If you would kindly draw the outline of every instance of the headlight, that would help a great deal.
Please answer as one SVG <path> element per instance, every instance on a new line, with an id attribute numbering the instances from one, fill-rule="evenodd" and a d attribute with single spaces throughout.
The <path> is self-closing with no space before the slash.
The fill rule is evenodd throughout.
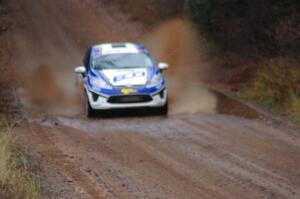
<path id="1" fill-rule="evenodd" d="M 100 78 L 90 78 L 90 80 L 93 86 L 94 87 L 102 89 L 102 88 L 106 89 L 110 89 L 112 88 L 107 82 Z"/>
<path id="2" fill-rule="evenodd" d="M 148 88 L 157 86 L 158 85 L 163 81 L 163 77 L 162 77 L 161 73 L 159 73 L 154 76 L 152 78 L 148 84 L 147 86 Z"/>

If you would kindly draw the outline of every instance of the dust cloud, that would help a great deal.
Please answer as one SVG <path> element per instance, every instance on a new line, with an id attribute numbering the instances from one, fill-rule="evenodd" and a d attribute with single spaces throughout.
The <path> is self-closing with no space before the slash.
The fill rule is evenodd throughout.
<path id="1" fill-rule="evenodd" d="M 79 102 L 83 100 L 79 96 L 79 91 L 76 87 L 76 76 L 74 72 L 74 67 L 80 63 L 82 54 L 79 49 L 70 42 L 65 42 L 65 49 L 59 42 L 59 46 L 47 38 L 40 40 L 38 46 L 36 41 L 29 40 L 28 38 L 25 39 L 23 34 L 14 34 L 16 42 L 17 40 L 16 48 L 15 63 L 18 67 L 18 76 L 20 87 L 25 91 L 20 94 L 23 101 L 28 112 L 38 112 L 44 114 L 75 115 L 81 114 L 83 109 L 83 103 Z M 69 41 L 64 38 L 59 38 L 62 40 Z"/>
<path id="2" fill-rule="evenodd" d="M 73 16 L 70 8 L 63 9 L 64 13 L 60 11 L 61 5 L 59 1 L 48 4 L 47 1 L 39 1 L 27 0 L 16 3 L 20 6 L 20 11 L 16 13 L 15 27 L 13 31 L 13 37 L 15 45 L 14 56 L 14 63 L 17 69 L 18 80 L 20 85 L 20 97 L 23 102 L 28 113 L 32 113 L 70 115 L 77 115 L 81 113 L 83 105 L 79 103 L 78 94 L 78 89 L 76 89 L 76 76 L 73 71 L 75 66 L 79 64 L 82 57 L 82 51 L 78 46 L 76 41 L 69 30 L 68 25 L 70 21 L 69 17 Z"/>
<path id="3" fill-rule="evenodd" d="M 208 112 L 215 112 L 217 100 L 213 94 L 205 88 L 205 87 L 202 83 L 204 79 L 209 79 L 211 75 L 209 71 L 210 64 L 205 61 L 204 52 L 202 48 L 202 42 L 198 35 L 191 24 L 184 20 L 179 19 L 170 21 L 159 26 L 151 33 L 145 37 L 144 43 L 152 52 L 157 61 L 163 61 L 170 64 L 170 68 L 166 73 L 169 91 L 171 112 L 174 113 L 185 113 Z"/>

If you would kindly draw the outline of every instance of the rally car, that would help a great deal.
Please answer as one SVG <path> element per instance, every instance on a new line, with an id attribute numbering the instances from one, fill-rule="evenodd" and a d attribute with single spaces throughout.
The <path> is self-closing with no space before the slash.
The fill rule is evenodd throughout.
<path id="1" fill-rule="evenodd" d="M 131 43 L 110 43 L 104 44 L 95 45 L 89 48 L 86 53 L 82 65 L 75 68 L 75 72 L 81 77 L 81 81 L 84 87 L 86 101 L 85 104 L 87 117 L 92 117 L 106 110 L 117 109 L 140 108 L 150 108 L 160 114 L 165 116 L 168 112 L 168 96 L 166 86 L 166 82 L 162 72 L 170 66 L 166 63 L 156 63 L 148 50 L 143 45 Z"/>

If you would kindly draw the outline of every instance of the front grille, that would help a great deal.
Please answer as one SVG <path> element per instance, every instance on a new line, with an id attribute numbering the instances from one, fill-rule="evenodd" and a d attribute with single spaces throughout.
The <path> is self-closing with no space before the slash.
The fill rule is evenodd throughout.
<path id="1" fill-rule="evenodd" d="M 113 96 L 108 99 L 108 102 L 111 103 L 139 103 L 148 102 L 152 101 L 152 97 L 148 95 L 125 95 L 127 96 L 123 95 L 125 96 Z"/>

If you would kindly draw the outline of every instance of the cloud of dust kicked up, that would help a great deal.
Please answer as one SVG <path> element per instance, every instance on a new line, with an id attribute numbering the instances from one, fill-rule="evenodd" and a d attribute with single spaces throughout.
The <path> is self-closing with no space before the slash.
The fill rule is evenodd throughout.
<path id="1" fill-rule="evenodd" d="M 168 83 L 171 112 L 174 113 L 185 113 L 208 112 L 215 112 L 217 100 L 213 94 L 202 85 L 202 80 L 210 76 L 209 72 L 209 64 L 205 62 L 201 47 L 201 40 L 191 24 L 183 20 L 174 20 L 169 22 L 168 22 L 161 25 L 145 38 L 145 44 L 152 52 L 157 61 L 164 61 L 170 63 L 170 68 L 166 73 Z"/>
<path id="2" fill-rule="evenodd" d="M 40 42 L 41 48 L 38 48 L 34 41 L 26 39 L 22 34 L 15 34 L 15 38 L 17 45 L 16 64 L 19 66 L 17 75 L 21 85 L 20 86 L 25 91 L 21 93 L 21 98 L 29 114 L 37 112 L 44 114 L 77 115 L 81 113 L 83 108 L 82 101 L 78 94 L 80 91 L 76 86 L 76 76 L 73 71 L 75 66 L 80 62 L 81 52 L 70 42 L 66 42 L 66 48 L 63 48 L 60 43 L 57 45 L 46 39 Z M 67 39 L 61 38 L 62 41 Z"/>

